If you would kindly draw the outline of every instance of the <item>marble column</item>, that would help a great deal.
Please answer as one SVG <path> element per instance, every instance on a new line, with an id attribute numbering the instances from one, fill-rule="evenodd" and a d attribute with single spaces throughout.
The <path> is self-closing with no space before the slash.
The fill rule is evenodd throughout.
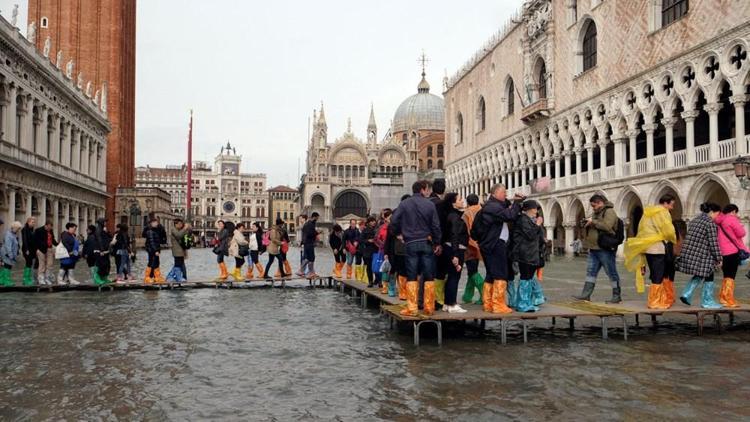
<path id="1" fill-rule="evenodd" d="M 79 129 L 73 128 L 71 131 L 71 163 L 70 165 L 71 169 L 77 172 L 80 171 L 81 140 L 81 134 Z"/>
<path id="2" fill-rule="evenodd" d="M 636 175 L 637 171 L 636 166 L 637 157 L 636 148 L 636 138 L 640 132 L 637 128 L 633 130 L 628 130 L 627 135 L 629 139 L 629 162 L 630 174 L 631 176 Z"/>
<path id="3" fill-rule="evenodd" d="M 676 123 L 676 119 L 667 117 L 662 119 L 661 123 L 665 126 L 666 148 L 666 168 L 669 169 L 674 168 L 675 163 L 674 160 L 674 126 Z"/>
<path id="4" fill-rule="evenodd" d="M 695 110 L 689 110 L 681 113 L 686 125 L 686 144 L 687 164 L 691 165 L 695 164 L 695 139 L 694 122 L 698 116 L 699 112 Z"/>
<path id="5" fill-rule="evenodd" d="M 647 148 L 647 158 L 646 156 L 647 171 L 650 172 L 654 170 L 654 133 L 656 129 L 656 124 L 643 124 L 643 130 L 645 131 L 647 138 L 646 144 Z"/>
<path id="6" fill-rule="evenodd" d="M 30 102 L 29 97 L 25 95 L 21 96 L 21 101 L 18 108 L 18 114 L 20 117 L 19 123 L 17 130 L 17 136 L 19 140 L 19 147 L 28 151 L 33 151 L 33 143 L 30 137 L 28 128 L 31 121 L 30 113 L 31 113 L 29 102 Z"/>
<path id="7" fill-rule="evenodd" d="M 81 137 L 81 145 L 80 166 L 79 171 L 84 175 L 88 174 L 89 161 L 90 159 L 89 150 L 90 144 L 88 136 L 84 134 Z"/>
<path id="8" fill-rule="evenodd" d="M 565 232 L 564 246 L 566 255 L 573 255 L 572 241 L 574 241 L 575 231 L 574 233 L 575 225 L 571 224 L 567 224 L 563 225 Z"/>
<path id="9" fill-rule="evenodd" d="M 59 199 L 55 198 L 52 202 L 52 214 L 53 232 L 59 234 L 60 232 L 59 217 L 60 207 L 60 203 Z"/>
<path id="10" fill-rule="evenodd" d="M 37 127 L 35 145 L 37 146 L 36 153 L 49 159 L 49 138 L 47 121 L 48 113 L 47 106 L 41 105 L 39 106 L 40 112 L 34 123 Z"/>
<path id="11" fill-rule="evenodd" d="M 709 117 L 709 160 L 712 161 L 718 159 L 719 154 L 718 141 L 719 143 L 718 126 L 718 113 L 724 105 L 720 103 L 709 103 L 704 106 L 704 110 L 708 113 Z"/>
<path id="12" fill-rule="evenodd" d="M 576 159 L 576 185 L 577 185 L 581 184 L 582 180 L 582 156 L 583 148 L 579 148 L 581 147 L 575 149 Z"/>
<path id="13" fill-rule="evenodd" d="M 594 161 L 593 153 L 594 145 L 593 143 L 587 143 L 585 147 L 587 152 L 587 180 L 589 184 L 594 182 L 593 176 L 594 166 L 593 160 Z"/>
<path id="14" fill-rule="evenodd" d="M 745 140 L 745 104 L 747 101 L 748 95 L 735 95 L 730 98 L 730 102 L 734 105 L 735 111 L 735 129 L 736 151 L 736 155 L 743 155 L 747 154 L 747 143 Z"/>
<path id="15" fill-rule="evenodd" d="M 33 206 L 32 208 L 33 200 L 33 194 L 29 192 L 27 192 L 26 197 L 26 213 L 25 218 L 33 217 Z M 45 216 L 41 215 L 41 220 L 43 220 Z M 41 210 L 41 202 L 40 205 L 39 209 Z"/>
<path id="16" fill-rule="evenodd" d="M 7 219 L 5 222 L 6 230 L 16 219 L 16 190 L 9 187 L 8 192 L 9 199 L 8 202 L 8 208 Z"/>
<path id="17" fill-rule="evenodd" d="M 17 106 L 17 87 L 13 84 L 8 84 L 8 103 L 5 115 L 5 120 L 2 139 L 12 144 L 16 144 L 17 134 L 16 121 L 18 109 Z"/>
<path id="18" fill-rule="evenodd" d="M 600 152 L 600 180 L 605 180 L 607 176 L 606 167 L 607 169 L 607 164 L 606 160 L 607 156 L 607 138 L 601 138 L 598 144 Z"/>
<path id="19" fill-rule="evenodd" d="M 61 162 L 60 157 L 60 116 L 57 114 L 52 114 L 52 127 L 49 131 L 48 136 L 49 153 L 50 152 L 48 159 L 55 162 L 59 163 Z"/>
<path id="20" fill-rule="evenodd" d="M 564 162 L 565 176 L 564 178 L 566 186 L 570 186 L 572 181 L 572 175 L 571 156 L 573 152 L 570 150 L 563 150 L 564 158 Z"/>
<path id="21" fill-rule="evenodd" d="M 623 149 L 625 145 L 624 140 L 626 139 L 621 136 L 617 136 L 612 139 L 614 146 L 614 155 L 615 177 L 619 178 L 623 176 L 624 158 L 624 151 Z"/>

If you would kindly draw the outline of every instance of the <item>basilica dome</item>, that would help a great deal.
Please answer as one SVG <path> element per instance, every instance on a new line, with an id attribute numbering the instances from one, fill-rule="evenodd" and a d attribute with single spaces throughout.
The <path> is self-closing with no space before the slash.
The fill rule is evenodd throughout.
<path id="1" fill-rule="evenodd" d="M 425 73 L 423 72 L 421 81 L 418 86 L 418 93 L 409 97 L 401 103 L 397 109 L 393 119 L 392 128 L 393 133 L 403 132 L 411 130 L 436 130 L 445 131 L 444 110 L 444 101 L 442 97 L 430 93 L 430 86 L 425 77 Z"/>

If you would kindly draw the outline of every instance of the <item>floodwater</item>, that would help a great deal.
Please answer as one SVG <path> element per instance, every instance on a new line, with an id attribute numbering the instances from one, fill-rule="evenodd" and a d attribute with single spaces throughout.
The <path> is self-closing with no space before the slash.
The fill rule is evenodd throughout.
<path id="1" fill-rule="evenodd" d="M 0 293 L 0 420 L 360 420 L 707 420 L 750 420 L 750 353 L 750 316 L 738 315 L 738 324 L 720 334 L 708 324 L 704 337 L 696 337 L 694 320 L 671 318 L 654 331 L 646 321 L 641 328 L 632 328 L 627 343 L 614 330 L 609 341 L 601 341 L 598 321 L 580 322 L 575 332 L 541 325 L 531 331 L 529 344 L 524 345 L 516 331 L 505 346 L 500 344 L 499 325 L 488 324 L 488 332 L 482 337 L 472 330 L 451 329 L 440 348 L 429 337 L 415 348 L 409 329 L 392 330 L 375 309 L 361 310 L 358 302 L 329 289 L 290 288 L 283 289 L 205 289 L 170 291 L 65 292 L 52 294 Z M 548 267 L 545 285 L 552 301 L 579 290 L 583 260 L 552 262 Z M 196 250 L 188 262 L 191 278 L 213 275 L 214 266 L 209 250 Z M 603 281 L 597 289 L 597 299 L 609 293 Z M 742 278 L 741 296 L 747 297 L 747 280 Z M 320 260 L 329 262 L 328 253 L 319 249 Z M 625 296 L 635 299 L 628 280 Z M 164 268 L 172 261 L 165 257 Z"/>

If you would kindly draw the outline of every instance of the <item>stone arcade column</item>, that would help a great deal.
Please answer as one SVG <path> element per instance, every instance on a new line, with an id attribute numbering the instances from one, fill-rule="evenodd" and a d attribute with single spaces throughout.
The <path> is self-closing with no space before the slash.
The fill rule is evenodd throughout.
<path id="1" fill-rule="evenodd" d="M 625 141 L 627 138 L 622 135 L 617 135 L 611 140 L 614 144 L 614 155 L 615 177 L 619 178 L 623 176 L 624 159 L 625 155 L 624 153 Z"/>
<path id="2" fill-rule="evenodd" d="M 600 151 L 600 180 L 606 180 L 607 176 L 607 170 L 606 172 L 607 164 L 606 160 L 607 156 L 607 152 L 606 152 L 608 140 L 605 138 L 601 138 L 598 144 Z"/>
<path id="3" fill-rule="evenodd" d="M 60 116 L 57 114 L 52 114 L 52 127 L 53 128 L 49 129 L 48 136 L 49 149 L 50 153 L 48 159 L 55 162 L 59 163 L 61 162 L 60 139 Z"/>
<path id="4" fill-rule="evenodd" d="M 594 143 L 587 143 L 585 147 L 587 152 L 587 180 L 589 184 L 594 183 L 593 174 L 593 155 Z"/>
<path id="5" fill-rule="evenodd" d="M 81 134 L 79 128 L 72 128 L 71 133 L 71 162 L 70 166 L 73 171 L 79 172 L 80 170 L 81 140 Z"/>
<path id="6" fill-rule="evenodd" d="M 572 243 L 574 239 L 575 233 L 574 234 L 575 224 L 564 224 L 563 226 L 565 230 L 565 237 L 564 246 L 566 255 L 572 255 L 573 253 Z"/>
<path id="7" fill-rule="evenodd" d="M 738 155 L 743 155 L 747 154 L 747 144 L 745 140 L 745 112 L 744 108 L 748 97 L 747 95 L 735 95 L 730 98 L 730 102 L 735 106 L 735 125 L 736 153 Z"/>
<path id="8" fill-rule="evenodd" d="M 58 236 L 60 232 L 59 220 L 60 204 L 59 199 L 55 198 L 52 202 L 52 214 L 53 232 Z"/>
<path id="9" fill-rule="evenodd" d="M 572 185 L 572 178 L 571 157 L 572 151 L 568 150 L 563 150 L 564 157 L 565 179 L 564 177 L 566 187 Z"/>
<path id="10" fill-rule="evenodd" d="M 41 111 L 39 114 L 39 119 L 35 121 L 35 124 L 38 125 L 36 133 L 38 142 L 36 143 L 37 147 L 36 153 L 49 159 L 51 158 L 49 153 L 48 155 L 49 147 L 49 137 L 47 121 L 48 115 L 48 108 L 44 105 L 40 105 L 39 107 Z"/>
<path id="11" fill-rule="evenodd" d="M 37 227 L 43 225 L 46 223 L 47 205 L 47 197 L 41 194 L 39 194 L 37 198 L 38 202 L 39 216 L 37 223 Z"/>
<path id="12" fill-rule="evenodd" d="M 80 169 L 79 171 L 86 176 L 88 174 L 88 170 L 90 158 L 90 154 L 89 150 L 90 144 L 90 140 L 87 135 L 82 135 L 80 142 L 81 144 Z"/>
<path id="13" fill-rule="evenodd" d="M 24 220 L 28 218 L 33 216 L 33 210 L 32 206 L 33 198 L 33 194 L 27 191 L 26 196 L 26 210 L 25 208 L 26 214 Z M 44 215 L 42 214 L 40 219 L 44 221 Z M 40 206 L 39 209 L 42 210 L 42 206 L 40 202 Z M 43 221 L 40 223 L 43 224 Z"/>
<path id="14" fill-rule="evenodd" d="M 666 144 L 666 168 L 669 169 L 674 168 L 675 163 L 673 153 L 674 155 L 674 126 L 676 123 L 676 118 L 664 117 L 661 122 L 665 126 Z"/>
<path id="15" fill-rule="evenodd" d="M 654 133 L 657 126 L 654 124 L 643 124 L 643 130 L 645 131 L 647 138 L 646 144 L 647 146 L 647 158 L 646 156 L 647 171 L 649 172 L 653 171 L 655 167 L 654 158 Z"/>
<path id="16" fill-rule="evenodd" d="M 688 110 L 681 113 L 686 125 L 686 144 L 687 164 L 691 165 L 695 164 L 695 139 L 694 122 L 698 116 L 699 112 L 695 110 Z"/>
<path id="17" fill-rule="evenodd" d="M 8 188 L 8 193 L 9 197 L 8 206 L 7 220 L 5 221 L 5 225 L 6 229 L 17 219 L 15 214 L 16 208 L 16 190 L 12 188 Z"/>
<path id="18" fill-rule="evenodd" d="M 704 106 L 704 110 L 708 113 L 709 117 L 709 160 L 712 161 L 718 159 L 719 154 L 718 143 L 719 141 L 718 136 L 718 113 L 724 105 L 720 103 L 709 103 Z"/>
<path id="19" fill-rule="evenodd" d="M 629 159 L 630 176 L 636 175 L 636 156 L 637 158 L 636 149 L 636 139 L 640 131 L 636 129 L 634 130 L 628 130 L 627 135 L 629 139 Z"/>
<path id="20" fill-rule="evenodd" d="M 21 102 L 17 112 L 20 117 L 19 124 L 17 128 L 17 136 L 19 139 L 19 147 L 28 151 L 33 151 L 33 144 L 29 138 L 28 124 L 31 120 L 30 115 L 30 107 L 29 103 L 30 101 L 26 95 L 21 96 Z"/>
<path id="21" fill-rule="evenodd" d="M 78 229 L 78 233 L 84 233 L 85 235 L 85 227 L 83 232 L 81 232 L 80 208 L 80 204 L 77 202 L 73 205 L 72 216 L 72 220 L 75 224 L 79 226 Z"/>
<path id="22" fill-rule="evenodd" d="M 575 149 L 576 159 L 576 185 L 580 185 L 582 182 L 582 156 L 583 148 L 580 148 L 580 147 Z"/>
<path id="23" fill-rule="evenodd" d="M 70 123 L 64 120 L 62 130 L 62 137 L 60 157 L 60 163 L 64 166 L 72 167 L 71 158 L 71 133 L 72 129 Z"/>

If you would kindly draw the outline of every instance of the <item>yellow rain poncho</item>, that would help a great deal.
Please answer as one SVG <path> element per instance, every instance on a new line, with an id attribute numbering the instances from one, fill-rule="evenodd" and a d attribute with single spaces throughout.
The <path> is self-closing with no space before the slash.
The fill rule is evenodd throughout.
<path id="1" fill-rule="evenodd" d="M 669 210 L 660 205 L 654 205 L 646 208 L 638 227 L 638 236 L 627 239 L 624 246 L 625 266 L 627 270 L 636 274 L 636 289 L 639 294 L 645 292 L 645 286 L 643 274 L 646 264 L 645 253 L 651 246 L 658 242 L 665 242 L 676 243 L 676 235 Z"/>

